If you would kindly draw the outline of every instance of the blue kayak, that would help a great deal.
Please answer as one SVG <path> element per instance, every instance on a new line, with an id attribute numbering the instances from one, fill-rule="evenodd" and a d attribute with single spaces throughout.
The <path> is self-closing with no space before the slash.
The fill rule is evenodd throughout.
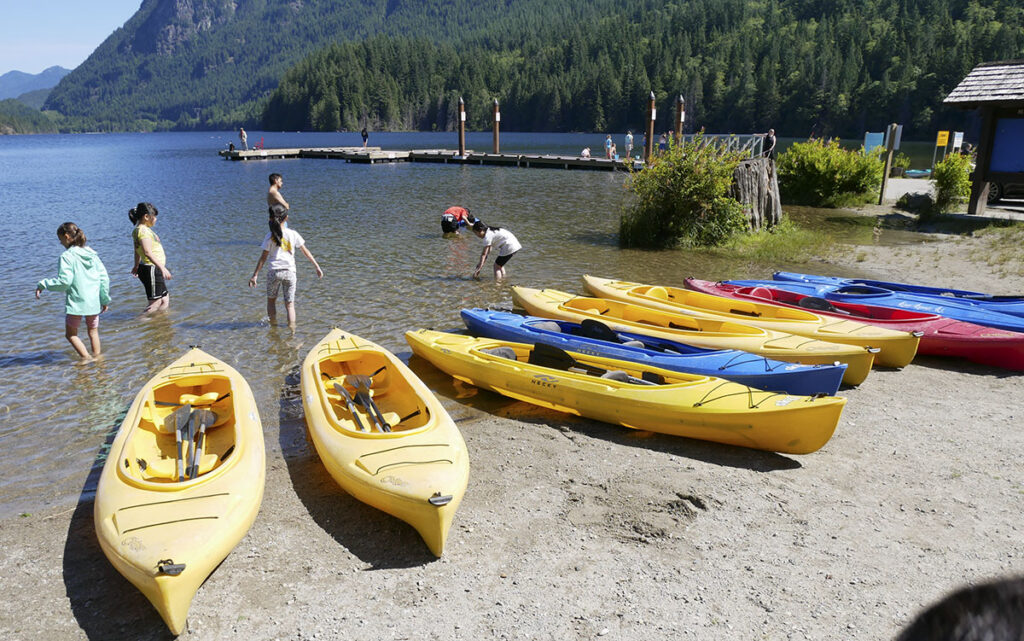
<path id="1" fill-rule="evenodd" d="M 957 320 L 1018 332 L 1024 332 L 1024 319 L 1011 315 L 994 312 L 978 307 L 948 299 L 939 304 L 933 299 L 867 285 L 846 285 L 817 282 L 770 280 L 730 280 L 725 282 L 738 286 L 775 288 L 837 302 L 864 304 L 902 309 L 934 314 Z"/>
<path id="2" fill-rule="evenodd" d="M 633 361 L 671 370 L 726 379 L 763 390 L 780 391 L 793 395 L 835 395 L 847 367 L 843 364 L 825 365 L 808 365 L 774 360 L 739 350 L 711 350 L 663 339 L 612 330 L 609 326 L 595 320 L 586 320 L 581 324 L 483 309 L 462 309 L 461 315 L 469 331 L 478 336 L 529 344 L 543 343 L 578 353 Z"/>
<path id="3" fill-rule="evenodd" d="M 989 311 L 1017 316 L 1024 318 L 1024 296 L 1001 296 L 966 290 L 947 288 L 941 288 L 866 279 L 833 277 L 787 272 L 777 272 L 772 276 L 776 281 L 821 283 L 835 285 L 866 285 L 895 292 L 911 294 L 931 299 L 937 304 L 960 303 L 984 308 Z"/>

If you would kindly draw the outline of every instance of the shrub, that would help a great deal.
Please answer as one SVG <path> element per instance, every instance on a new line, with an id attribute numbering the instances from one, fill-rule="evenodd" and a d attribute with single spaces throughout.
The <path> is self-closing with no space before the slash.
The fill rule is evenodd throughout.
<path id="1" fill-rule="evenodd" d="M 931 213 L 937 214 L 948 213 L 970 195 L 970 176 L 971 169 L 969 157 L 959 153 L 954 153 L 937 163 L 932 175 L 935 182 L 935 193 L 934 202 Z"/>
<path id="2" fill-rule="evenodd" d="M 720 245 L 735 234 L 748 228 L 742 205 L 728 194 L 733 181 L 733 172 L 743 157 L 739 152 L 729 150 L 723 145 L 708 141 L 697 135 L 690 141 L 678 146 L 671 142 L 668 150 L 653 158 L 645 169 L 633 171 L 627 186 L 634 196 L 620 220 L 620 246 L 662 249 L 679 245 L 702 246 Z"/>
<path id="3" fill-rule="evenodd" d="M 784 153 L 779 156 L 777 167 L 780 195 L 784 202 L 814 206 L 834 207 L 870 201 L 876 197 L 881 185 L 884 164 L 880 158 L 880 150 L 867 155 L 860 151 L 849 151 L 841 148 L 837 139 L 828 140 L 813 139 L 803 143 L 795 143 Z"/>

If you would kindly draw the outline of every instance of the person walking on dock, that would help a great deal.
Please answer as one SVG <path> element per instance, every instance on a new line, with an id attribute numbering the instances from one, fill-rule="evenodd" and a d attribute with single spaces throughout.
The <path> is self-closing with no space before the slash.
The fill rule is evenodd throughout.
<path id="1" fill-rule="evenodd" d="M 364 149 L 367 147 L 368 139 L 368 132 L 366 127 L 364 126 L 362 129 L 361 134 L 363 147 Z"/>
<path id="2" fill-rule="evenodd" d="M 275 173 L 270 173 L 269 178 L 270 186 L 268 190 L 267 199 L 268 208 L 275 205 L 279 205 L 283 206 L 285 210 L 289 210 L 290 206 L 280 193 L 280 190 L 283 186 L 283 178 L 281 174 Z"/>
<path id="3" fill-rule="evenodd" d="M 474 278 L 478 278 L 480 270 L 486 261 L 492 247 L 496 247 L 498 255 L 494 264 L 494 272 L 496 280 L 503 279 L 506 275 L 504 266 L 522 247 L 512 232 L 500 227 L 492 227 L 485 224 L 481 220 L 477 219 L 473 226 L 474 233 L 483 240 L 485 245 L 473 275 Z"/>
<path id="4" fill-rule="evenodd" d="M 247 139 L 247 134 L 244 128 L 239 128 L 239 138 L 242 146 L 244 150 L 248 150 Z"/>
<path id="5" fill-rule="evenodd" d="M 625 139 L 625 154 L 627 157 L 631 157 L 633 148 L 633 136 L 631 130 L 628 130 Z"/>
<path id="6" fill-rule="evenodd" d="M 762 156 L 775 160 L 775 150 L 777 142 L 774 129 L 769 129 L 767 134 L 765 136 L 763 143 L 763 149 Z"/>

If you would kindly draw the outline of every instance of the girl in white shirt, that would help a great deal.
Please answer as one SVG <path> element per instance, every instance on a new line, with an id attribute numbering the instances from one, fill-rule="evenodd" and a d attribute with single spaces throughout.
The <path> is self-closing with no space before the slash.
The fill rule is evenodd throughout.
<path id="1" fill-rule="evenodd" d="M 279 290 L 283 286 L 285 307 L 287 314 L 289 327 L 295 328 L 295 317 L 294 301 L 296 286 L 295 250 L 300 250 L 312 263 L 319 279 L 323 277 L 323 272 L 314 257 L 306 247 L 304 240 L 299 233 L 287 227 L 288 211 L 283 205 L 276 204 L 269 209 L 269 231 L 262 245 L 263 250 L 249 283 L 250 287 L 255 288 L 259 271 L 265 262 L 267 263 L 267 309 L 270 325 L 276 324 L 276 300 Z"/>
<path id="2" fill-rule="evenodd" d="M 479 273 L 491 250 L 492 246 L 496 248 L 497 254 L 494 265 L 495 278 L 500 280 L 506 276 L 504 266 L 522 247 L 512 232 L 504 228 L 488 226 L 478 219 L 473 225 L 473 231 L 479 238 L 483 239 L 485 244 L 479 261 L 472 277 L 479 278 Z"/>

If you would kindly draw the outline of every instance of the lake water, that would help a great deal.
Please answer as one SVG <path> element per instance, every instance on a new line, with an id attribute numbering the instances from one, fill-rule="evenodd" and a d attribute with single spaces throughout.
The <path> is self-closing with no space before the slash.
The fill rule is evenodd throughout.
<path id="1" fill-rule="evenodd" d="M 408 163 L 366 165 L 334 160 L 223 161 L 215 152 L 238 140 L 232 132 L 138 134 L 0 136 L 0 185 L 5 251 L 0 252 L 0 283 L 4 292 L 0 320 L 0 517 L 72 502 L 91 493 L 90 469 L 102 463 L 105 443 L 143 382 L 194 344 L 237 368 L 249 381 L 259 405 L 270 456 L 307 454 L 295 371 L 308 349 L 335 325 L 408 356 L 402 333 L 418 327 L 461 328 L 459 309 L 469 306 L 511 307 L 510 284 L 580 291 L 583 273 L 678 285 L 684 278 L 769 277 L 771 269 L 799 266 L 754 266 L 682 252 L 643 252 L 618 249 L 616 232 L 625 195 L 623 173 Z M 101 316 L 102 361 L 79 366 L 63 335 L 63 294 L 48 291 L 37 301 L 32 294 L 38 280 L 54 276 L 61 250 L 54 231 L 65 220 L 81 225 L 111 276 L 112 309 Z M 267 326 L 263 278 L 255 291 L 246 287 L 267 231 L 265 197 L 270 172 L 284 174 L 283 194 L 291 205 L 290 225 L 302 234 L 326 273 L 320 282 L 306 259 L 298 257 L 297 331 Z M 139 201 L 152 201 L 161 211 L 156 227 L 172 270 L 170 312 L 148 320 L 138 317 L 146 302 L 141 284 L 131 276 L 132 247 L 127 211 Z M 439 213 L 452 204 L 465 205 L 487 222 L 511 228 L 525 247 L 508 265 L 508 281 L 495 284 L 489 262 L 480 281 L 469 278 L 482 246 L 473 234 L 449 240 L 440 236 Z M 502 151 L 575 154 L 586 145 L 601 150 L 601 134 L 502 134 Z M 315 134 L 249 132 L 250 145 L 262 137 L 267 147 L 359 145 L 359 133 Z M 454 133 L 371 134 L 369 144 L 393 149 L 458 147 Z M 490 150 L 490 132 L 467 135 L 468 148 Z M 825 219 L 836 212 L 800 212 L 801 219 Z M 428 380 L 439 375 L 421 362 L 416 369 Z"/>

